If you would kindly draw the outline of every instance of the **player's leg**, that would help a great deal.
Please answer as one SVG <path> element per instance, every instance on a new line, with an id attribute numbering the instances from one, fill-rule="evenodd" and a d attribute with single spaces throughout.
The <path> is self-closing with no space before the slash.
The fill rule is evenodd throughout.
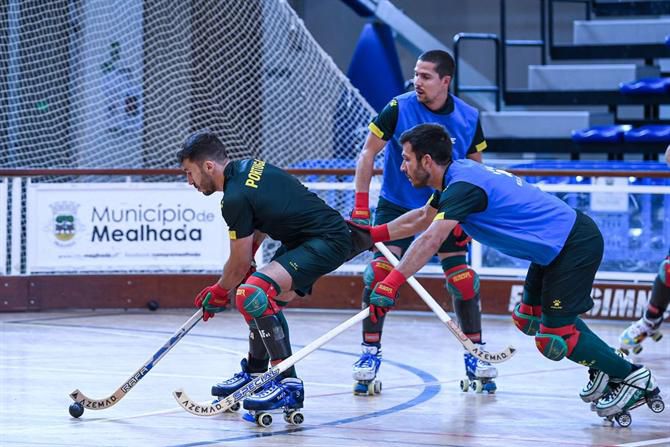
<path id="1" fill-rule="evenodd" d="M 368 316 L 362 323 L 361 357 L 353 364 L 352 371 L 353 378 L 356 382 L 354 386 L 354 395 L 365 395 L 374 394 L 374 382 L 381 364 L 382 356 L 381 338 L 385 320 L 383 315 L 374 324 Z M 362 308 L 369 306 L 370 295 L 377 283 L 384 279 L 393 267 L 379 252 L 375 251 L 372 261 L 367 265 L 363 275 L 364 288 L 362 298 Z M 381 198 L 375 213 L 375 225 L 387 223 L 405 213 L 406 209 L 399 207 Z M 402 240 L 386 242 L 387 247 L 399 258 L 412 242 L 413 238 L 407 238 Z"/>
<path id="2" fill-rule="evenodd" d="M 544 269 L 542 291 L 542 313 L 540 327 L 535 336 L 536 346 L 545 357 L 557 361 L 565 358 L 590 368 L 590 381 L 580 394 L 584 401 L 597 401 L 596 407 L 599 413 L 605 415 L 625 410 L 635 404 L 634 399 L 650 397 L 656 387 L 649 371 L 641 365 L 634 365 L 617 353 L 591 330 L 578 316 L 594 307 L 590 294 L 593 281 L 601 260 L 604 246 L 602 237 L 595 223 L 586 215 L 578 213 L 577 220 L 563 250 L 553 262 Z M 643 377 L 650 379 L 642 390 L 636 389 Z M 606 396 L 614 395 L 618 396 L 611 399 Z"/>
<path id="3" fill-rule="evenodd" d="M 655 279 L 652 290 L 650 299 L 644 314 L 641 319 L 631 324 L 620 336 L 620 342 L 621 350 L 627 353 L 632 352 L 638 354 L 642 349 L 641 343 L 649 337 L 658 342 L 662 337 L 660 329 L 664 314 L 668 307 L 670 300 L 670 252 L 664 261 L 661 262 L 658 273 Z"/>
<path id="4" fill-rule="evenodd" d="M 282 286 L 302 294 L 309 291 L 312 285 L 319 277 L 336 269 L 345 261 L 352 244 L 347 228 L 341 235 L 331 235 L 333 239 L 310 239 L 295 248 L 284 251 L 269 264 L 249 278 L 247 282 L 238 288 L 236 300 L 239 309 L 247 318 L 251 318 L 256 324 L 269 353 L 270 363 L 274 365 L 289 357 L 292 353 L 290 344 L 288 324 L 281 310 L 284 296 L 277 298 Z M 244 408 L 256 413 L 280 409 L 284 411 L 286 417 L 290 418 L 293 413 L 303 407 L 304 395 L 303 381 L 296 377 L 295 367 L 291 367 L 281 374 L 273 385 L 243 401 Z"/>
<path id="5" fill-rule="evenodd" d="M 438 254 L 446 280 L 445 286 L 452 299 L 454 310 L 460 327 L 467 337 L 477 344 L 482 344 L 481 311 L 481 303 L 479 289 L 480 283 L 478 274 L 466 264 L 466 251 L 456 244 L 457 240 L 454 235 L 450 234 L 440 248 Z M 473 384 L 475 389 L 484 391 L 493 392 L 497 389 L 493 379 L 497 376 L 497 369 L 488 362 L 480 360 L 466 351 L 464 355 L 465 370 L 468 380 L 461 383 L 462 390 L 467 390 L 467 384 Z"/>

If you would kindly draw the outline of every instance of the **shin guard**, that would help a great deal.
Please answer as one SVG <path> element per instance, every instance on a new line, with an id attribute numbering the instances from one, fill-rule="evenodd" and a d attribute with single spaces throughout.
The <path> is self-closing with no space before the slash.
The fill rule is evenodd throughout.
<path id="1" fill-rule="evenodd" d="M 271 364 L 274 365 L 291 356 L 292 352 L 287 328 L 279 315 L 269 315 L 256 318 L 255 322 L 257 326 L 263 342 L 269 354 Z M 284 377 L 295 377 L 295 369 L 291 367 L 281 375 Z"/>
<path id="2" fill-rule="evenodd" d="M 479 277 L 476 272 L 464 264 L 460 264 L 445 271 L 446 280 L 446 287 L 452 298 L 453 306 L 461 328 L 466 335 L 474 342 L 481 342 L 481 308 L 479 290 Z"/>

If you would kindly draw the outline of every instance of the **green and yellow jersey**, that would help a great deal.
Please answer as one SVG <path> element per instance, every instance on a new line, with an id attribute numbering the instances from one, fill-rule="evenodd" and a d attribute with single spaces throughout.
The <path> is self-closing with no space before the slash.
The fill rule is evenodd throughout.
<path id="1" fill-rule="evenodd" d="M 348 228 L 342 216 L 299 182 L 296 178 L 275 166 L 258 159 L 245 159 L 229 162 L 224 171 L 224 195 L 221 201 L 222 216 L 228 225 L 231 239 L 239 239 L 249 236 L 256 230 L 268 234 L 271 238 L 289 246 L 295 245 L 312 238 L 330 239 L 348 234 Z"/>

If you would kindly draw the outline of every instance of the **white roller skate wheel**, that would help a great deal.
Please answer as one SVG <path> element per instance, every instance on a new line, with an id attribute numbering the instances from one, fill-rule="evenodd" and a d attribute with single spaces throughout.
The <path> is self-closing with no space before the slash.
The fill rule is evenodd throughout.
<path id="1" fill-rule="evenodd" d="M 227 411 L 230 412 L 237 412 L 241 407 L 241 403 L 239 402 L 237 402 L 231 406 Z"/>
<path id="2" fill-rule="evenodd" d="M 257 424 L 262 427 L 268 427 L 272 425 L 273 419 L 272 415 L 268 413 L 261 413 L 257 415 L 256 420 Z"/>
<path id="3" fill-rule="evenodd" d="M 656 413 L 660 413 L 664 410 L 665 406 L 663 401 L 659 398 L 655 398 L 648 401 L 648 405 L 652 412 Z"/>
<path id="4" fill-rule="evenodd" d="M 304 421 L 304 416 L 302 412 L 298 411 L 294 411 L 288 415 L 288 422 L 293 425 L 299 425 L 303 423 Z"/>
<path id="5" fill-rule="evenodd" d="M 468 392 L 470 385 L 469 379 L 465 378 L 467 379 L 461 379 L 460 382 L 460 387 L 463 392 Z"/>
<path id="6" fill-rule="evenodd" d="M 475 379 L 472 383 L 473 389 L 474 389 L 476 393 L 481 393 L 483 390 L 483 384 L 481 380 L 477 379 Z"/>
<path id="7" fill-rule="evenodd" d="M 380 394 L 382 390 L 382 382 L 380 381 L 374 381 L 373 389 L 375 394 Z"/>
<path id="8" fill-rule="evenodd" d="M 367 394 L 370 395 L 374 395 L 375 393 L 375 386 L 374 382 L 370 382 L 367 386 Z"/>
<path id="9" fill-rule="evenodd" d="M 616 415 L 615 418 L 616 422 L 622 427 L 626 427 L 630 426 L 632 422 L 632 418 L 629 413 L 624 412 L 626 413 L 621 413 Z"/>

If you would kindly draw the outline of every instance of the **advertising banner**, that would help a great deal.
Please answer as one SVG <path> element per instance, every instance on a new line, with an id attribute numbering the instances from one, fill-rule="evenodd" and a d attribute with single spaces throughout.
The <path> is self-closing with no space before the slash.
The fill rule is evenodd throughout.
<path id="1" fill-rule="evenodd" d="M 97 272 L 148 272 L 203 271 L 220 272 L 229 252 L 228 230 L 220 213 L 220 193 L 205 197 L 185 183 L 72 183 L 68 184 L 29 184 L 27 201 L 27 273 Z"/>

